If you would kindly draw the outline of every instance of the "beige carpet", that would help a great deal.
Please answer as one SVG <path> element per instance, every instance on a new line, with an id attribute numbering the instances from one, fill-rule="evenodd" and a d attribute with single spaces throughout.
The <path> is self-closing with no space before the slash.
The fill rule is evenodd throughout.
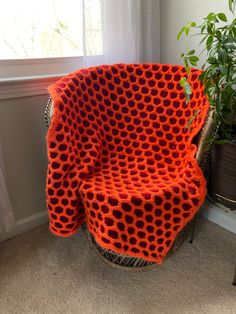
<path id="1" fill-rule="evenodd" d="M 236 236 L 205 220 L 201 222 L 199 232 L 193 244 L 185 243 L 175 256 L 170 257 L 164 265 L 154 270 L 140 273 L 128 273 L 112 269 L 106 266 L 89 246 L 84 236 L 80 233 L 70 238 L 59 238 L 49 234 L 46 224 L 45 225 L 0 244 L 0 314 L 15 313 L 29 314 L 38 313 L 57 314 L 61 313 L 94 314 L 155 314 L 159 313 L 184 314 L 198 313 L 217 314 L 236 313 L 236 287 L 231 285 L 236 257 Z"/>

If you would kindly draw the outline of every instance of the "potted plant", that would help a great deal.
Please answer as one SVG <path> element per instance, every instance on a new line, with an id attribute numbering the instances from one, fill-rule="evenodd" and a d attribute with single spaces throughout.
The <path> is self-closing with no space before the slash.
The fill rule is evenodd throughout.
<path id="1" fill-rule="evenodd" d="M 232 210 L 236 210 L 236 17 L 231 22 L 224 13 L 215 13 L 211 12 L 203 20 L 202 24 L 198 25 L 194 22 L 190 22 L 179 31 L 177 38 L 179 39 L 184 33 L 188 38 L 187 49 L 186 53 L 180 54 L 189 77 L 191 67 L 197 65 L 201 54 L 206 52 L 206 60 L 202 67 L 203 71 L 199 78 L 204 84 L 205 93 L 209 99 L 210 105 L 213 110 L 213 118 L 217 129 L 217 133 L 215 138 L 210 160 L 209 189 L 210 197 L 215 201 L 219 202 Z M 189 41 L 192 36 L 199 36 L 203 49 L 201 53 L 197 55 L 195 51 L 189 49 Z M 185 92 L 186 102 L 189 102 L 192 91 L 187 77 L 182 77 L 180 83 Z M 229 9 L 234 15 L 236 4 L 236 0 L 228 0 Z"/>

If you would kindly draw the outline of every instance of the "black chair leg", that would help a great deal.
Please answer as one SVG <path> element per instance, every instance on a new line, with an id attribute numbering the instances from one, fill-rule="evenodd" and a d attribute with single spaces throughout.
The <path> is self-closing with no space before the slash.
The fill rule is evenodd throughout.
<path id="1" fill-rule="evenodd" d="M 232 283 L 235 287 L 236 285 L 236 267 L 235 265 L 234 278 Z"/>
<path id="2" fill-rule="evenodd" d="M 190 241 L 188 242 L 192 243 L 194 239 L 195 233 L 195 229 L 197 221 L 198 216 L 198 212 L 193 219 L 192 227 L 191 232 Z"/>

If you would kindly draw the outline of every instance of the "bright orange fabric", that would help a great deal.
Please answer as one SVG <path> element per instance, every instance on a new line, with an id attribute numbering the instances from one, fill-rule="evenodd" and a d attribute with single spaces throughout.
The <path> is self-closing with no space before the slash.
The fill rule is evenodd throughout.
<path id="1" fill-rule="evenodd" d="M 197 211 L 204 200 L 206 193 L 205 179 L 195 159 L 196 145 L 192 144 L 193 137 L 200 131 L 206 117 L 209 106 L 198 78 L 200 71 L 193 69 L 190 78 L 193 93 L 190 103 L 186 105 L 184 93 L 179 83 L 181 77 L 186 74 L 184 68 L 179 66 L 152 64 L 119 64 L 111 66 L 107 65 L 80 70 L 63 78 L 48 88 L 54 102 L 54 113 L 47 137 L 48 153 L 47 201 L 50 220 L 50 230 L 55 234 L 61 236 L 69 236 L 75 233 L 82 222 L 86 221 L 89 230 L 101 246 L 122 253 L 161 263 L 171 247 L 176 236 Z M 196 111 L 199 113 L 190 126 L 188 120 L 195 115 Z"/>

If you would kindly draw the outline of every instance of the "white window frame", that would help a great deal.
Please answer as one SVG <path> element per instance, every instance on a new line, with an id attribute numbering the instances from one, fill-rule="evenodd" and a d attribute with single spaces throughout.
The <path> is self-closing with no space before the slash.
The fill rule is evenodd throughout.
<path id="1" fill-rule="evenodd" d="M 2 80 L 11 78 L 32 77 L 36 77 L 49 76 L 68 73 L 76 70 L 82 67 L 87 63 L 92 66 L 99 63 L 103 59 L 103 55 L 96 55 L 94 56 L 90 56 L 82 57 L 84 56 L 70 57 L 41 58 L 23 59 L 10 59 L 0 60 L 0 79 Z"/>
<path id="2" fill-rule="evenodd" d="M 46 58 L 24 59 L 16 59 L 0 60 L 0 100 L 13 98 L 47 94 L 47 87 L 63 76 L 71 72 L 73 72 L 89 64 L 91 66 L 103 63 L 104 57 L 103 55 L 97 55 L 95 56 L 89 56 L 85 57 L 81 56 L 75 57 Z"/>

